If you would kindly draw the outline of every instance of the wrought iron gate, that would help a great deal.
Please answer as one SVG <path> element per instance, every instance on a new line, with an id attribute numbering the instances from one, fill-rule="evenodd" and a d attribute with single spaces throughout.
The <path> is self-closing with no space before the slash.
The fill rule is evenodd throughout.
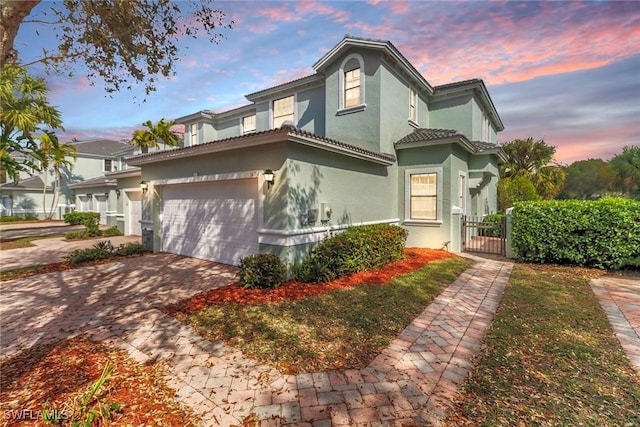
<path id="1" fill-rule="evenodd" d="M 481 217 L 463 216 L 461 229 L 462 233 L 462 251 L 494 254 L 506 256 L 506 218 L 504 217 L 496 221 L 489 221 Z"/>

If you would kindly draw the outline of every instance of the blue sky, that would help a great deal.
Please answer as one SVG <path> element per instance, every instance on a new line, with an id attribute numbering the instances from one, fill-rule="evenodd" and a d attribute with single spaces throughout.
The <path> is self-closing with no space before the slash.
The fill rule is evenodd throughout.
<path id="1" fill-rule="evenodd" d="M 408 58 L 433 86 L 471 78 L 483 78 L 506 128 L 498 136 L 500 143 L 530 136 L 557 147 L 556 160 L 565 164 L 588 158 L 609 159 L 627 145 L 640 145 L 640 1 L 549 2 L 447 1 L 312 1 L 295 2 L 247 1 L 215 1 L 214 6 L 224 11 L 235 24 L 218 45 L 210 44 L 207 39 L 184 39 L 175 77 L 161 80 L 157 90 L 142 103 L 142 87 L 107 97 L 100 82 L 90 85 L 80 64 L 73 78 L 57 75 L 45 76 L 51 89 L 50 100 L 62 113 L 65 131 L 60 133 L 62 140 L 102 138 L 125 139 L 146 120 L 171 119 L 205 109 L 221 111 L 247 103 L 246 94 L 313 73 L 312 64 L 346 35 L 389 40 Z M 31 61 L 53 38 L 35 24 L 21 26 L 15 45 L 23 62 Z M 33 13 L 38 15 L 51 7 L 51 2 L 42 2 Z"/>

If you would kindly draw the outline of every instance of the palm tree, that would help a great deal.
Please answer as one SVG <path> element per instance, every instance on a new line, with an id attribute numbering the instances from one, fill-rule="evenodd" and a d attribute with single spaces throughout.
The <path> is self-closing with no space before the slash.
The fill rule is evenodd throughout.
<path id="1" fill-rule="evenodd" d="M 38 137 L 40 144 L 39 153 L 39 157 L 41 161 L 41 169 L 44 173 L 43 204 L 43 210 L 46 202 L 46 188 L 48 172 L 50 167 L 54 174 L 54 183 L 53 181 L 54 192 L 49 211 L 46 215 L 47 219 L 51 219 L 60 196 L 60 186 L 62 178 L 62 169 L 66 166 L 72 168 L 75 160 L 77 159 L 77 150 L 71 143 L 60 144 L 56 135 L 52 132 L 46 132 Z"/>
<path id="2" fill-rule="evenodd" d="M 33 134 L 46 129 L 63 128 L 59 110 L 49 104 L 47 97 L 49 90 L 43 78 L 31 76 L 23 69 L 10 64 L 5 64 L 0 71 L 0 136 L 0 182 L 6 182 L 8 177 L 17 183 L 21 172 L 31 172 L 38 169 L 36 152 L 37 148 L 36 138 Z M 17 158 L 15 154 L 22 154 Z"/>
<path id="3" fill-rule="evenodd" d="M 132 145 L 140 148 L 142 153 L 147 153 L 150 147 L 158 148 L 161 143 L 171 147 L 177 146 L 180 144 L 180 140 L 177 134 L 170 129 L 176 125 L 175 121 L 166 121 L 163 117 L 155 125 L 149 120 L 141 124 L 147 128 L 134 131 L 130 143 Z"/>

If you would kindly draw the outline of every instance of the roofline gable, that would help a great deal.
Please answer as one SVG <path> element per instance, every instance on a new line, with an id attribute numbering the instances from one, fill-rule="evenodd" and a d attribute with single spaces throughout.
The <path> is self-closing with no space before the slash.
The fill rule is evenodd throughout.
<path id="1" fill-rule="evenodd" d="M 312 66 L 316 72 L 322 72 L 332 63 L 345 52 L 352 47 L 359 47 L 371 50 L 376 50 L 386 54 L 387 56 L 400 65 L 407 74 L 426 89 L 429 94 L 433 93 L 434 89 L 424 77 L 390 41 L 384 40 L 370 39 L 354 37 L 346 35 L 339 43 L 332 48 L 316 62 Z"/>
<path id="2" fill-rule="evenodd" d="M 471 91 L 478 94 L 486 109 L 488 110 L 489 116 L 492 120 L 498 132 L 504 130 L 504 125 L 500 117 L 483 80 L 481 79 L 473 79 L 463 81 L 440 85 L 434 88 L 433 100 L 437 101 L 439 97 L 454 95 Z"/>

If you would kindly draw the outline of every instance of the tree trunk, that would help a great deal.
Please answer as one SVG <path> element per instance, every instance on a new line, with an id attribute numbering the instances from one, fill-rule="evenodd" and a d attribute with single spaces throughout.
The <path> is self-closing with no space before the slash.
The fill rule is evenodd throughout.
<path id="1" fill-rule="evenodd" d="M 33 9 L 42 0 L 23 0 L 19 1 L 11 0 L 0 0 L 0 19 L 2 23 L 0 26 L 0 68 L 8 61 L 16 61 L 17 57 L 17 53 L 14 48 L 14 41 L 23 20 L 30 14 Z"/>

